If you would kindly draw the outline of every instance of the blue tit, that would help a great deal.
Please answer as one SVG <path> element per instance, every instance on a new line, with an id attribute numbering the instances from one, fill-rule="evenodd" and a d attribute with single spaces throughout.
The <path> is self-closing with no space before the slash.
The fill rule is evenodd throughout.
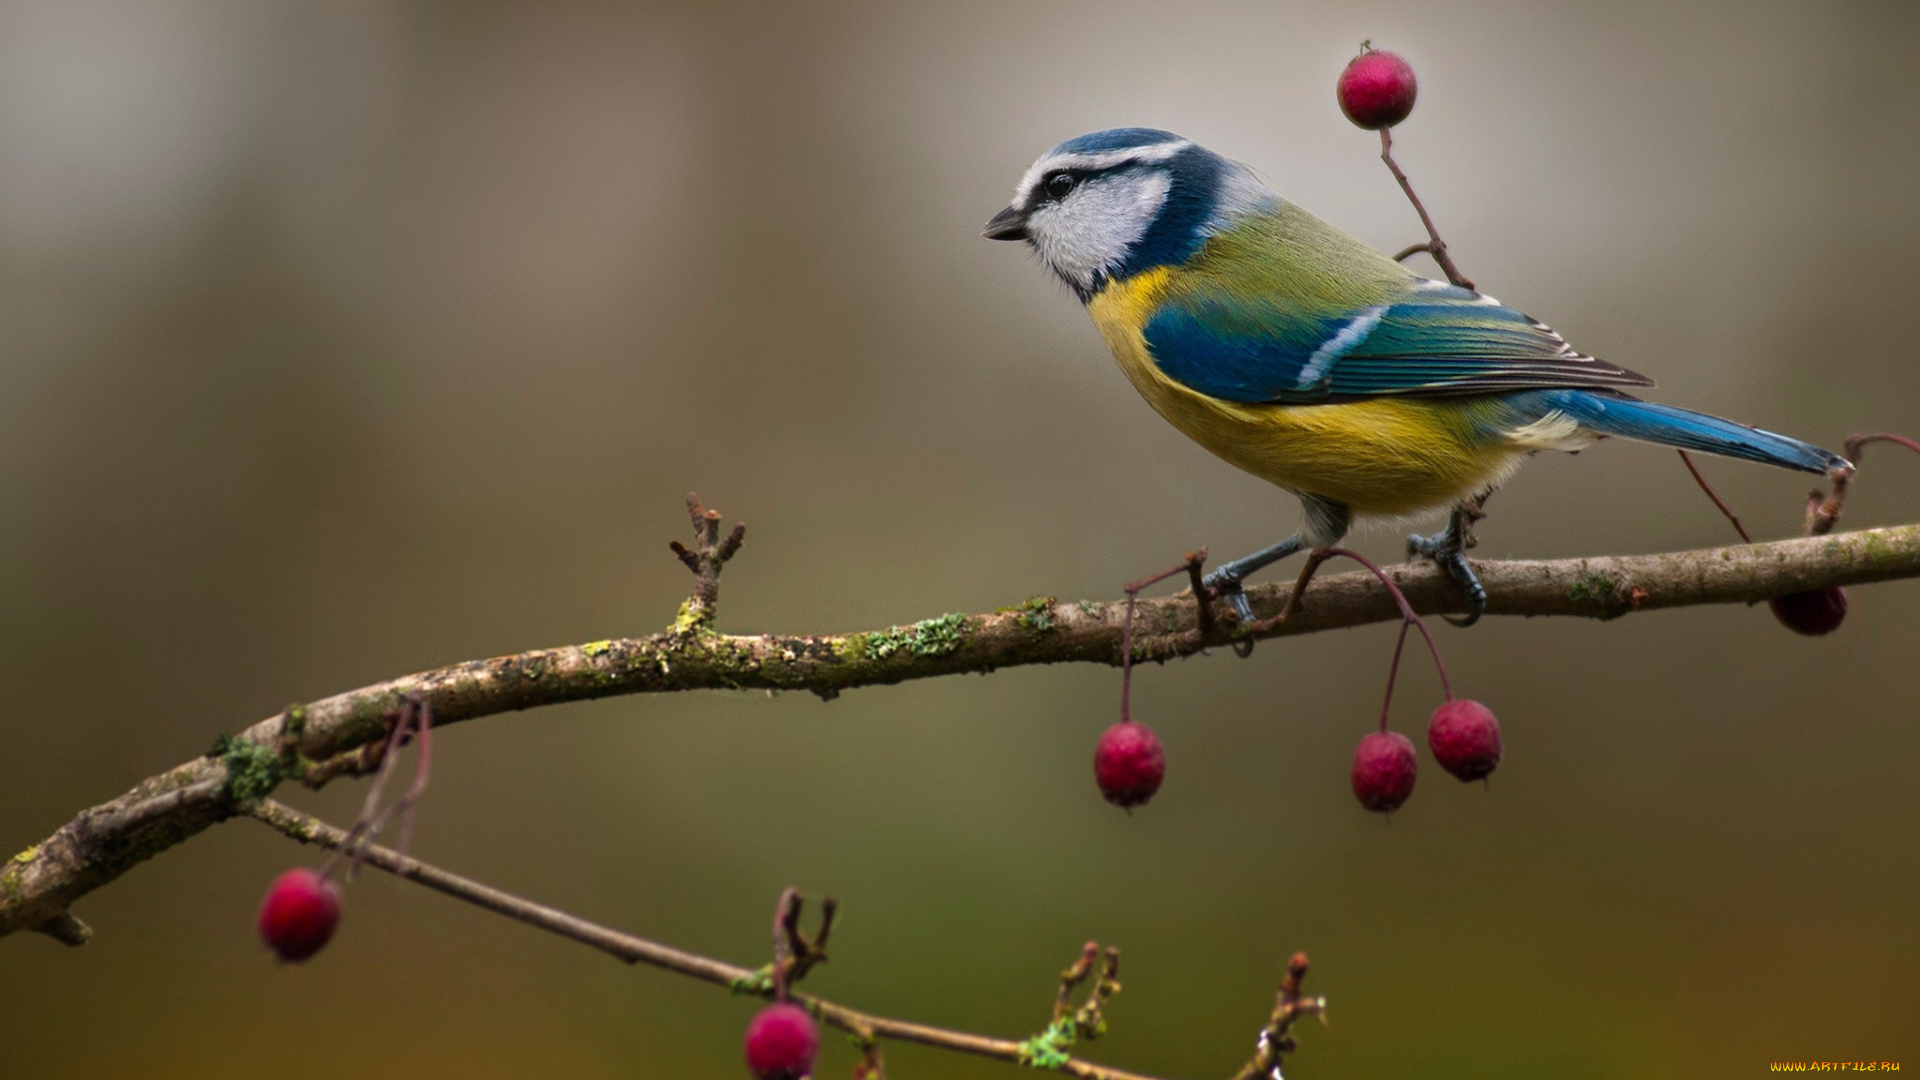
<path id="1" fill-rule="evenodd" d="M 1578 352 L 1545 324 L 1473 291 L 1423 277 L 1273 193 L 1247 168 L 1167 131 L 1124 127 L 1069 139 L 1040 157 L 1019 181 L 1012 202 L 985 226 L 986 238 L 1024 242 L 1077 294 L 1128 379 L 1152 407 L 1179 430 L 1222 459 L 1299 496 L 1306 514 L 1298 534 L 1215 571 L 1206 579 L 1248 619 L 1241 583 L 1251 572 L 1305 548 L 1333 546 L 1360 514 L 1397 520 L 1452 507 L 1446 532 L 1409 538 L 1409 551 L 1433 557 L 1466 592 L 1470 623 L 1485 607 L 1485 593 L 1462 554 L 1479 502 L 1529 455 L 1543 449 L 1575 451 L 1609 435 L 1828 475 L 1852 469 L 1842 457 L 1810 444 L 1705 414 L 1642 401 L 1628 392 L 1653 385 L 1648 378 Z"/>

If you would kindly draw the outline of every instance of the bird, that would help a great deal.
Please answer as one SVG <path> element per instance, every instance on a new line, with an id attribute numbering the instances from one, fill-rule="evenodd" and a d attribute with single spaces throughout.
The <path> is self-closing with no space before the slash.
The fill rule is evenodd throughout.
<path id="1" fill-rule="evenodd" d="M 1466 595 L 1468 626 L 1486 609 L 1486 592 L 1464 555 L 1483 502 L 1527 457 L 1541 450 L 1577 451 L 1611 436 L 1830 476 L 1852 473 L 1849 461 L 1815 445 L 1715 416 L 1642 400 L 1631 392 L 1653 387 L 1652 379 L 1578 351 L 1547 325 L 1470 288 L 1426 278 L 1273 192 L 1251 169 L 1167 130 L 1127 126 L 1070 138 L 1040 156 L 1019 180 L 1011 200 L 982 230 L 989 240 L 1023 241 L 1080 300 L 1127 378 L 1153 409 L 1180 431 L 1224 461 L 1297 495 L 1304 509 L 1299 532 L 1209 573 L 1203 584 L 1228 602 L 1243 623 L 1253 621 L 1242 584 L 1249 574 L 1302 550 L 1333 548 L 1357 520 L 1410 521 L 1451 509 L 1444 531 L 1408 537 L 1408 555 L 1433 559 Z"/>

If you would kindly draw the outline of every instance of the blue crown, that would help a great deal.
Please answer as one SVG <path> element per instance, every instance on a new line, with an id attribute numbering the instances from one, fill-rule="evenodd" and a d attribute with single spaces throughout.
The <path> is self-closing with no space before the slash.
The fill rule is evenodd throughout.
<path id="1" fill-rule="evenodd" d="M 1137 127 L 1127 127 L 1104 130 L 1076 137 L 1060 143 L 1050 153 L 1073 153 L 1092 154 L 1183 141 L 1181 136 L 1163 130 Z"/>

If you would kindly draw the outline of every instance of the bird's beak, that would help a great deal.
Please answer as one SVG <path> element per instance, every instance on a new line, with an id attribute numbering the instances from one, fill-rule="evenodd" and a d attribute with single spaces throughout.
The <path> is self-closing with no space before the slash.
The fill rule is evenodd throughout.
<path id="1" fill-rule="evenodd" d="M 983 236 L 989 239 L 1008 241 L 1023 240 L 1028 238 L 1023 213 L 1015 207 L 1009 206 L 992 217 L 983 229 Z"/>

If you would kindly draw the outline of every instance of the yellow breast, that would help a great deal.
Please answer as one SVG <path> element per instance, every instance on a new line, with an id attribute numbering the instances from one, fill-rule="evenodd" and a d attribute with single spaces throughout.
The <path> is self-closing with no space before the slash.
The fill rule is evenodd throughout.
<path id="1" fill-rule="evenodd" d="M 1475 424 L 1476 413 L 1488 406 L 1473 399 L 1427 399 L 1384 397 L 1327 405 L 1240 404 L 1207 397 L 1168 378 L 1153 360 L 1141 330 L 1164 296 L 1171 269 L 1162 267 L 1110 285 L 1087 304 L 1088 311 L 1126 376 L 1151 406 L 1184 434 L 1229 463 L 1286 489 L 1340 502 L 1363 514 L 1400 516 L 1451 504 L 1498 481 L 1517 464 L 1526 449 L 1504 439 L 1489 439 Z"/>

